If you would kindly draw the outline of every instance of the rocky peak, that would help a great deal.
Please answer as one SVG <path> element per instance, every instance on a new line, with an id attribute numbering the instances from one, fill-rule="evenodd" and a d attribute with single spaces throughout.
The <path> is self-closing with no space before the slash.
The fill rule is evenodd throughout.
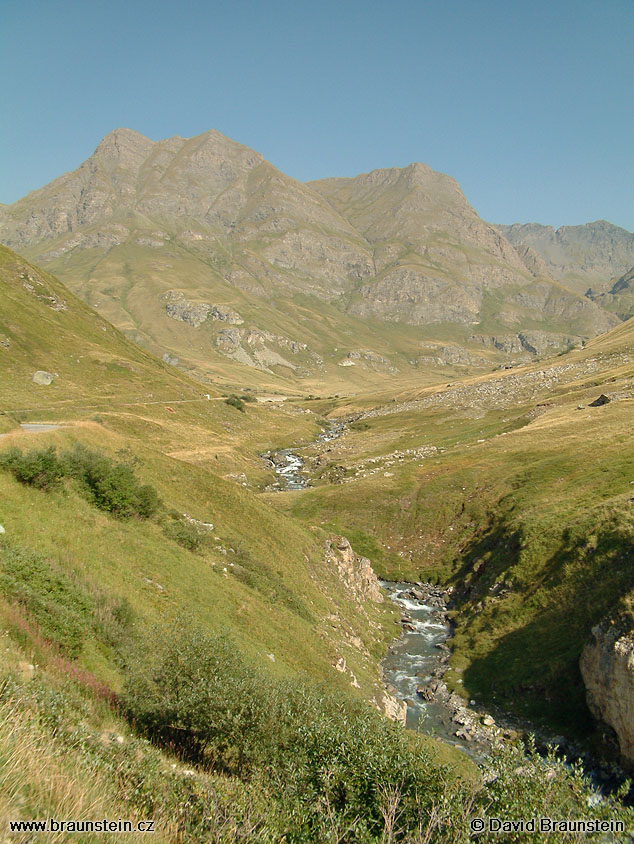
<path id="1" fill-rule="evenodd" d="M 117 128 L 104 137 L 95 150 L 94 155 L 103 161 L 116 161 L 120 163 L 134 160 L 140 163 L 150 152 L 155 143 L 136 131 L 126 128 Z"/>
<path id="2" fill-rule="evenodd" d="M 576 292 L 584 293 L 590 285 L 597 293 L 605 289 L 608 282 L 626 272 L 634 263 L 634 234 L 602 219 L 584 225 L 562 226 L 555 230 L 552 226 L 544 226 L 536 223 L 501 225 L 495 226 L 520 252 L 528 247 L 542 258 L 550 276 L 563 281 Z"/>

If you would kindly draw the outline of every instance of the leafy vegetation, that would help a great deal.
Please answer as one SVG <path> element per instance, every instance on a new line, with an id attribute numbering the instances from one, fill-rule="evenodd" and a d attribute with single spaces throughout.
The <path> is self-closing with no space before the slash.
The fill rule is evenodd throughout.
<path id="1" fill-rule="evenodd" d="M 56 449 L 52 446 L 42 449 L 33 449 L 25 453 L 15 447 L 11 448 L 0 456 L 0 468 L 11 472 L 18 481 L 45 491 L 49 491 L 60 483 L 67 473 L 67 466 L 58 459 Z"/>
<path id="2" fill-rule="evenodd" d="M 56 644 L 63 653 L 71 657 L 77 656 L 83 644 L 86 628 L 90 625 L 92 614 L 92 605 L 88 596 L 63 572 L 55 570 L 46 559 L 39 555 L 14 546 L 5 540 L 0 547 L 2 562 L 0 570 L 0 593 L 9 600 L 22 606 L 39 627 L 44 636 Z"/>
<path id="3" fill-rule="evenodd" d="M 225 404 L 235 408 L 240 411 L 244 413 L 245 409 L 244 399 L 236 395 L 231 395 L 225 400 Z"/>
<path id="4" fill-rule="evenodd" d="M 173 511 L 167 518 L 163 526 L 163 531 L 167 537 L 189 551 L 199 551 L 204 547 L 209 544 L 209 535 L 207 530 L 193 520 L 189 520 L 177 512 Z"/>
<path id="5" fill-rule="evenodd" d="M 156 490 L 148 484 L 141 484 L 135 474 L 133 465 L 125 461 L 117 462 L 104 455 L 85 448 L 77 447 L 73 451 L 65 454 L 62 459 L 68 467 L 68 474 L 78 481 L 82 490 L 95 506 L 119 518 L 148 518 L 156 512 L 160 504 Z"/>
<path id="6" fill-rule="evenodd" d="M 131 666 L 123 701 L 135 725 L 156 742 L 206 771 L 231 775 L 266 790 L 276 808 L 264 825 L 270 838 L 253 839 L 294 842 L 329 842 L 336 833 L 338 841 L 355 842 L 406 841 L 468 841 L 468 819 L 483 810 L 506 817 L 556 816 L 563 811 L 595 812 L 601 818 L 610 816 L 607 803 L 592 811 L 586 807 L 587 789 L 579 773 L 570 775 L 551 758 L 546 764 L 531 750 L 527 759 L 517 751 L 500 751 L 493 764 L 497 774 L 489 788 L 473 792 L 450 772 L 434 761 L 415 736 L 388 722 L 366 704 L 347 695 L 334 694 L 308 681 L 276 681 L 247 665 L 232 643 L 222 636 L 211 636 L 181 621 L 161 642 L 149 662 L 145 656 Z M 522 781 L 522 794 L 518 795 L 518 781 Z"/>
<path id="7" fill-rule="evenodd" d="M 96 507 L 118 518 L 148 518 L 156 512 L 160 504 L 156 490 L 148 484 L 141 484 L 135 476 L 133 465 L 127 462 L 118 462 L 103 454 L 79 446 L 58 456 L 54 445 L 44 449 L 34 449 L 24 453 L 15 446 L 0 456 L 0 467 L 11 472 L 18 481 L 48 492 L 59 484 L 64 477 L 76 479 L 82 492 Z"/>

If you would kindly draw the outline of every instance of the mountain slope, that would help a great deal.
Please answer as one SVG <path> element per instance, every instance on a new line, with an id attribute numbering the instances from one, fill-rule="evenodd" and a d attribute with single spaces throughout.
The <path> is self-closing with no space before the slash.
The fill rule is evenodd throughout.
<path id="1" fill-rule="evenodd" d="M 538 255 L 550 275 L 578 293 L 584 293 L 591 286 L 600 292 L 610 280 L 621 275 L 634 265 L 634 234 L 605 221 L 601 220 L 583 225 L 559 227 L 556 231 L 553 227 L 532 223 L 527 224 L 499 225 L 495 227 L 517 248 Z"/>
<path id="2" fill-rule="evenodd" d="M 159 356 L 168 355 L 202 379 L 208 376 L 278 389 L 366 389 L 388 380 L 399 369 L 405 378 L 452 366 L 489 368 L 513 352 L 528 356 L 606 331 L 617 320 L 594 304 L 540 276 L 494 228 L 480 220 L 453 180 L 420 164 L 304 185 L 284 175 L 255 152 L 213 130 L 191 139 L 176 137 L 154 142 L 127 128 L 108 134 L 91 157 L 77 169 L 0 211 L 0 235 L 7 244 L 55 272 L 71 289 L 133 339 Z M 545 342 L 521 344 L 518 331 L 547 331 Z"/>
<path id="3" fill-rule="evenodd" d="M 4 411 L 44 405 L 48 407 L 80 402 L 99 403 L 132 401 L 141 397 L 174 400 L 201 399 L 201 388 L 168 365 L 157 360 L 125 337 L 110 324 L 77 298 L 54 277 L 36 267 L 5 247 L 0 246 L 0 290 L 3 305 L 0 315 L 0 400 Z M 49 384 L 34 383 L 35 371 L 42 371 L 54 376 Z"/>
<path id="4" fill-rule="evenodd" d="M 630 318 L 634 315 L 634 266 L 613 283 L 612 287 L 607 292 L 601 293 L 588 292 L 588 296 L 603 308 L 608 311 L 615 313 L 622 319 L 626 320 Z"/>
<path id="5" fill-rule="evenodd" d="M 469 204 L 454 180 L 420 163 L 401 169 L 379 170 L 350 179 L 331 179 L 310 183 L 373 244 L 376 275 L 358 288 L 348 307 L 350 312 L 417 324 L 451 322 L 477 326 L 485 325 L 533 327 L 536 322 L 561 329 L 564 325 L 572 333 L 593 333 L 591 326 L 605 331 L 611 323 L 581 299 L 553 286 L 549 278 L 536 279 L 515 250 L 493 227 L 481 220 Z"/>

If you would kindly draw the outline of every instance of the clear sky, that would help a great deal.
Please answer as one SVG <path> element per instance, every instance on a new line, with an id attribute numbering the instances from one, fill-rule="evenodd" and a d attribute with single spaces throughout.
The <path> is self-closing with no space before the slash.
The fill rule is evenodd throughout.
<path id="1" fill-rule="evenodd" d="M 4 96 L 0 164 L 0 201 L 8 203 L 80 164 L 111 129 L 127 125 L 155 140 L 177 134 L 188 138 L 212 127 L 255 149 L 289 175 L 301 180 L 342 176 L 421 161 L 456 178 L 479 215 L 493 222 L 537 221 L 559 227 L 603 218 L 634 231 L 634 0 L 296 0 L 6 0 L 0 9 L 0 57 Z"/>

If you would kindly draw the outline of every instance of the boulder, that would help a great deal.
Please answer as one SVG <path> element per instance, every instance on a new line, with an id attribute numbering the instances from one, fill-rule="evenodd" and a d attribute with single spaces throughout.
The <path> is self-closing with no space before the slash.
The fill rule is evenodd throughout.
<path id="1" fill-rule="evenodd" d="M 602 394 L 587 406 L 592 407 L 598 407 L 603 406 L 611 402 L 611 398 L 605 395 L 606 394 Z"/>
<path id="2" fill-rule="evenodd" d="M 32 379 L 33 383 L 43 386 L 48 386 L 53 382 L 55 375 L 46 371 L 39 370 L 35 372 Z"/>
<path id="3" fill-rule="evenodd" d="M 403 700 L 399 699 L 390 693 L 383 693 L 379 703 L 379 707 L 388 718 L 404 725 L 406 724 L 407 708 L 407 703 Z"/>

